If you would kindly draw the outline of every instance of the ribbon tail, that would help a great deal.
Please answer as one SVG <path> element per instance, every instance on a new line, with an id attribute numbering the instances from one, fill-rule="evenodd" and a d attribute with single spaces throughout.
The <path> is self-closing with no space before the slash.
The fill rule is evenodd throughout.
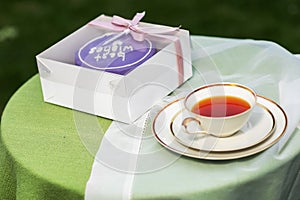
<path id="1" fill-rule="evenodd" d="M 183 56 L 181 44 L 179 39 L 176 39 L 174 45 L 175 45 L 176 55 L 177 66 L 178 74 L 178 81 L 179 85 L 183 84 L 184 80 L 184 69 Z"/>
<path id="2" fill-rule="evenodd" d="M 133 26 L 137 25 L 140 21 L 145 15 L 145 11 L 141 13 L 136 13 L 136 14 L 133 18 L 131 22 L 131 23 Z"/>

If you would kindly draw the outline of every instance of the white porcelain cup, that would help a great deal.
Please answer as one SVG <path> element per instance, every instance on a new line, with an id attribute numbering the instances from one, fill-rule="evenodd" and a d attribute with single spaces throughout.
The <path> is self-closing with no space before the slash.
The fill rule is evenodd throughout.
<path id="1" fill-rule="evenodd" d="M 216 83 L 207 85 L 206 85 L 196 89 L 187 95 L 184 101 L 185 109 L 189 112 L 189 116 L 182 121 L 182 125 L 186 133 L 193 134 L 210 134 L 219 137 L 227 137 L 232 135 L 242 128 L 246 124 L 255 105 L 257 97 L 254 91 L 246 86 L 235 83 Z M 199 131 L 189 131 L 190 122 L 197 122 L 202 130 Z M 237 106 L 242 103 L 245 105 L 243 109 L 239 110 Z M 197 112 L 198 105 L 202 106 Z M 203 108 L 206 106 L 210 106 L 206 110 Z M 225 103 L 225 105 L 221 103 Z"/>

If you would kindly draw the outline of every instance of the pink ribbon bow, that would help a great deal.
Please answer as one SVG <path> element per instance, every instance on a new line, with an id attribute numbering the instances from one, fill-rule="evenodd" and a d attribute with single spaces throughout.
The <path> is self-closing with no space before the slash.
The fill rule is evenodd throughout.
<path id="1" fill-rule="evenodd" d="M 184 72 L 183 63 L 182 50 L 179 38 L 174 35 L 181 27 L 169 27 L 161 26 L 157 27 L 149 26 L 138 26 L 141 19 L 145 16 L 145 12 L 141 12 L 143 13 L 138 13 L 134 16 L 132 20 L 128 20 L 116 15 L 113 16 L 111 22 L 97 20 L 97 19 L 90 22 L 89 25 L 92 25 L 113 31 L 120 32 L 120 34 L 117 34 L 113 37 L 106 41 L 103 45 L 107 44 L 126 34 L 130 33 L 134 39 L 138 41 L 142 41 L 145 39 L 145 35 L 169 40 L 174 41 L 176 51 L 176 55 L 178 72 L 178 77 L 179 85 L 183 84 Z"/>
<path id="2" fill-rule="evenodd" d="M 139 27 L 138 24 L 145 15 L 145 12 L 141 12 L 143 13 L 138 13 L 134 16 L 132 20 L 128 20 L 116 15 L 113 16 L 111 22 L 96 20 L 91 21 L 89 24 L 111 30 L 114 31 L 121 32 L 123 32 L 110 40 L 115 40 L 117 36 L 118 37 L 123 36 L 121 35 L 130 33 L 135 40 L 139 41 L 143 41 L 145 37 L 145 35 L 149 35 L 162 38 L 169 39 L 174 41 L 175 39 L 172 35 L 176 33 L 179 29 L 180 27 L 173 28 L 169 27 L 158 27 L 160 28 L 152 27 Z"/>

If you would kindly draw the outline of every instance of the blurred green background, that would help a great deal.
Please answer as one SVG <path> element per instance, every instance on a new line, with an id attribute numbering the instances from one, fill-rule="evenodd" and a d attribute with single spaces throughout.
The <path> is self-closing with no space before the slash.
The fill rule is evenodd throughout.
<path id="1" fill-rule="evenodd" d="M 182 25 L 183 28 L 190 30 L 191 34 L 198 35 L 238 38 L 250 38 L 255 39 L 270 40 L 278 43 L 293 53 L 300 53 L 300 1 L 294 0 L 253 0 L 249 1 L 235 0 L 220 1 L 214 0 L 100 0 L 17 0 L 0 0 L 0 114 L 11 96 L 21 85 L 33 75 L 37 73 L 37 69 L 35 60 L 35 56 L 39 53 L 100 14 L 104 14 L 111 15 L 116 14 L 128 18 L 132 18 L 136 12 L 146 11 L 146 15 L 142 21 L 175 26 Z"/>

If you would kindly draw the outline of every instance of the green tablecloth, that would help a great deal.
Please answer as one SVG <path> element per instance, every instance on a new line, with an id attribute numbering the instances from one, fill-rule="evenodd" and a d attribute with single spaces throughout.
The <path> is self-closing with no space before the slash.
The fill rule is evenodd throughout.
<path id="1" fill-rule="evenodd" d="M 12 97 L 6 107 L 2 117 L 1 126 L 0 155 L 0 199 L 84 199 L 84 194 L 86 183 L 90 175 L 94 159 L 84 146 L 77 133 L 73 115 L 75 111 L 43 102 L 42 93 L 38 74 L 23 85 Z M 181 157 L 175 164 L 156 172 L 136 176 L 132 193 L 134 199 L 160 198 L 175 199 L 300 199 L 300 131 L 297 129 L 282 153 L 277 156 L 272 156 L 272 151 L 268 151 L 246 158 L 229 161 L 207 161 Z M 257 168 L 247 168 L 248 165 L 253 165 L 261 156 L 266 164 Z M 98 118 L 101 125 L 104 129 L 108 128 L 111 122 L 104 119 Z M 194 171 L 199 168 L 199 172 L 191 176 L 188 171 Z"/>
<path id="2" fill-rule="evenodd" d="M 1 197 L 17 197 L 17 199 L 57 199 L 58 196 L 64 199 L 82 199 L 84 194 L 85 184 L 88 179 L 93 161 L 93 157 L 88 153 L 82 144 L 77 134 L 75 125 L 73 119 L 73 111 L 68 109 L 43 103 L 40 84 L 38 75 L 36 75 L 18 90 L 7 105 L 2 118 L 1 131 L 1 163 L 1 176 L 4 175 L 4 181 L 1 181 L 0 194 Z"/>

